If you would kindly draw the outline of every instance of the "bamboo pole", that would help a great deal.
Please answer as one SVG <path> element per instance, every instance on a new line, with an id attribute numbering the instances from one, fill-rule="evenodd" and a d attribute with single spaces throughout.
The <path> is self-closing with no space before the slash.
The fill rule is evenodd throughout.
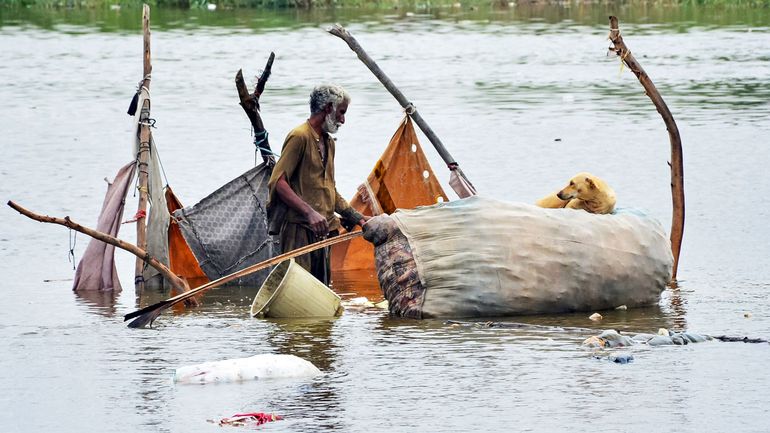
<path id="1" fill-rule="evenodd" d="M 365 51 L 354 37 L 343 27 L 337 23 L 327 30 L 331 34 L 338 37 L 347 43 L 351 50 L 355 52 L 358 57 L 393 96 L 412 118 L 433 145 L 450 170 L 455 171 L 464 182 L 470 187 L 472 194 L 476 194 L 475 189 L 459 167 L 459 163 L 454 159 L 438 137 L 419 113 L 416 108 L 395 85 L 379 67 L 376 63 Z"/>
<path id="2" fill-rule="evenodd" d="M 152 71 L 151 56 L 151 48 L 150 41 L 151 43 L 150 32 L 150 6 L 147 4 L 143 4 L 143 16 L 142 20 L 143 26 L 143 65 L 144 81 L 143 85 L 149 89 L 149 83 L 150 79 L 148 78 Z"/>
<path id="3" fill-rule="evenodd" d="M 124 321 L 137 317 L 134 321 L 130 322 L 128 326 L 132 328 L 140 328 L 152 323 L 160 314 L 164 310 L 179 302 L 184 301 L 198 294 L 226 283 L 295 257 L 364 235 L 362 231 L 356 231 L 347 233 L 320 241 L 282 254 L 222 277 L 191 290 L 168 299 L 146 307 L 125 315 Z"/>
<path id="4" fill-rule="evenodd" d="M 260 142 L 255 141 L 260 150 L 264 163 L 270 166 L 274 166 L 276 161 L 269 144 L 267 133 L 260 115 L 260 108 L 259 99 L 265 87 L 267 80 L 270 75 L 275 55 L 272 51 L 253 93 L 249 92 L 244 80 L 242 70 L 238 71 L 235 78 L 235 83 L 239 96 L 240 103 L 251 123 L 256 138 L 263 137 Z"/>
<path id="5" fill-rule="evenodd" d="M 663 120 L 669 135 L 671 150 L 671 160 L 669 164 L 671 175 L 671 185 L 673 207 L 672 214 L 672 224 L 670 236 L 674 262 L 671 282 L 675 284 L 684 229 L 685 213 L 684 183 L 682 147 L 680 135 L 673 116 L 650 78 L 625 44 L 620 33 L 617 16 L 609 16 L 610 30 L 609 38 L 613 44 L 612 50 L 620 57 L 622 61 L 636 76 L 643 87 L 646 95 L 650 98 Z"/>
<path id="6" fill-rule="evenodd" d="M 151 138 L 151 134 L 149 122 L 150 114 L 150 98 L 144 100 L 139 119 L 139 130 L 138 179 L 139 199 L 137 213 L 140 217 L 136 220 L 137 242 L 138 248 L 145 250 L 147 245 L 146 232 L 146 218 L 141 216 L 146 214 L 148 195 L 148 166 Z M 143 70 L 144 76 L 141 86 L 149 90 L 152 67 L 151 63 L 150 34 L 150 6 L 144 3 L 142 20 L 143 28 Z M 135 264 L 135 290 L 140 293 L 144 288 L 143 270 L 145 265 L 144 258 L 138 257 Z"/>
<path id="7" fill-rule="evenodd" d="M 58 224 L 85 234 L 91 237 L 127 251 L 133 254 L 145 262 L 145 261 L 155 268 L 172 284 L 174 288 L 181 292 L 188 292 L 190 288 L 186 281 L 173 274 L 168 268 L 155 258 L 151 256 L 143 249 L 105 233 L 83 226 L 71 220 L 68 216 L 60 218 L 37 214 L 23 207 L 12 201 L 8 201 L 7 205 L 27 217 L 40 222 Z"/>

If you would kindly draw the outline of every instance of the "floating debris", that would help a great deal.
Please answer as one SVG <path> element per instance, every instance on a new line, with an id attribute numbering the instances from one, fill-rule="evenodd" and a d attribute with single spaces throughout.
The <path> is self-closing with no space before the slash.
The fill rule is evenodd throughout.
<path id="1" fill-rule="evenodd" d="M 192 383 L 199 384 L 229 382 L 263 379 L 313 377 L 321 374 L 321 371 L 308 361 L 293 355 L 262 354 L 246 358 L 232 359 L 210 362 L 177 368 L 173 380 L 178 383 Z"/>
<path id="2" fill-rule="evenodd" d="M 604 348 L 606 345 L 606 341 L 597 336 L 592 336 L 587 339 L 583 341 L 582 345 L 590 347 L 599 348 Z"/>
<path id="3" fill-rule="evenodd" d="M 250 413 L 236 414 L 230 417 L 221 419 L 218 423 L 221 426 L 229 425 L 232 426 L 258 426 L 266 423 L 284 419 L 283 417 L 278 415 L 259 412 Z M 209 422 L 214 422 L 213 420 L 209 420 Z"/>
<path id="4" fill-rule="evenodd" d="M 386 299 L 382 301 L 374 304 L 374 306 L 375 308 L 387 310 L 389 308 L 389 304 L 387 299 Z"/>
<path id="5" fill-rule="evenodd" d="M 356 297 L 341 301 L 343 305 L 347 309 L 359 310 L 370 309 L 381 309 L 388 310 L 388 300 L 383 300 L 376 303 L 372 301 L 365 297 Z"/>
<path id="6" fill-rule="evenodd" d="M 609 355 L 608 358 L 609 360 L 615 363 L 624 364 L 631 363 L 634 359 L 634 358 L 633 354 L 625 352 L 621 353 L 620 353 Z"/>
<path id="7" fill-rule="evenodd" d="M 595 321 L 599 321 L 603 319 L 603 317 L 602 315 L 598 313 L 595 313 L 590 316 L 589 315 L 589 319 Z"/>
<path id="8" fill-rule="evenodd" d="M 740 337 L 736 337 L 726 336 L 718 336 L 710 337 L 714 339 L 725 342 L 734 342 L 755 343 L 770 343 L 768 340 L 759 338 Z"/>
<path id="9" fill-rule="evenodd" d="M 365 297 L 355 297 L 342 302 L 344 307 L 374 307 L 374 304 Z"/>
<path id="10" fill-rule="evenodd" d="M 707 335 L 688 332 L 671 333 L 662 327 L 657 334 L 648 334 L 642 333 L 629 337 L 621 334 L 615 330 L 605 330 L 600 335 L 587 338 L 582 344 L 585 346 L 597 348 L 605 348 L 626 347 L 638 344 L 646 344 L 650 346 L 673 345 L 686 345 L 690 343 L 698 343 L 712 340 L 713 338 Z"/>

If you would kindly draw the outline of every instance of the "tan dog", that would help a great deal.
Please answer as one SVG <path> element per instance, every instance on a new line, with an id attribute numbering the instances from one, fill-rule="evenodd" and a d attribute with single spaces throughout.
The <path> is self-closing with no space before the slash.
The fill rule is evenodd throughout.
<path id="1" fill-rule="evenodd" d="M 597 177 L 587 172 L 581 172 L 574 176 L 566 187 L 556 193 L 552 194 L 537 201 L 535 205 L 546 208 L 561 208 L 582 209 L 591 213 L 602 214 L 612 213 L 616 202 L 615 193 L 606 183 Z"/>

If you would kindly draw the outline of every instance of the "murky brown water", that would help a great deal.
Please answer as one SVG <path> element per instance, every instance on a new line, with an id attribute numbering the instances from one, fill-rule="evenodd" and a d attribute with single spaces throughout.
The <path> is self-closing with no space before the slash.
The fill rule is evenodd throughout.
<path id="1" fill-rule="evenodd" d="M 288 130 L 306 117 L 306 94 L 318 81 L 340 81 L 354 96 L 346 123 L 339 133 L 337 164 L 340 191 L 348 197 L 369 171 L 403 116 L 398 105 L 341 41 L 322 31 L 331 22 L 343 22 L 422 113 L 482 193 L 502 199 L 531 202 L 580 170 L 593 171 L 613 184 L 622 205 L 643 208 L 669 225 L 668 137 L 662 122 L 633 75 L 606 56 L 609 11 L 619 14 L 625 40 L 660 89 L 678 123 L 684 143 L 687 215 L 678 291 L 666 291 L 657 308 L 606 312 L 604 322 L 592 323 L 585 314 L 511 319 L 539 327 L 500 329 L 392 319 L 382 312 L 350 310 L 334 321 L 264 321 L 247 317 L 253 290 L 223 289 L 209 293 L 198 311 L 162 315 L 154 329 L 130 330 L 121 317 L 135 308 L 132 256 L 119 252 L 118 265 L 126 290 L 114 300 L 81 298 L 71 292 L 72 265 L 66 260 L 71 236 L 63 227 L 38 224 L 4 206 L 0 220 L 0 256 L 6 283 L 1 291 L 0 423 L 3 431 L 126 432 L 221 431 L 207 421 L 246 411 L 276 412 L 287 419 L 263 428 L 272 431 L 627 431 L 634 432 L 769 431 L 770 345 L 714 342 L 679 347 L 631 348 L 635 362 L 616 366 L 580 347 L 581 340 L 605 328 L 651 332 L 663 327 L 717 334 L 770 338 L 770 196 L 768 135 L 770 131 L 770 22 L 767 11 L 592 7 L 397 13 L 158 12 L 154 15 L 152 103 L 157 125 L 154 135 L 171 185 L 186 205 L 193 203 L 254 164 L 249 125 L 238 104 L 232 78 L 240 67 L 249 77 L 262 68 L 271 49 L 278 55 L 261 107 L 275 147 Z M 0 17 L 1 145 L 0 195 L 41 213 L 70 217 L 88 226 L 95 223 L 105 188 L 103 181 L 131 158 L 129 118 L 124 113 L 142 71 L 138 12 L 3 12 Z M 261 353 L 290 353 L 310 360 L 326 374 L 311 381 L 281 380 L 210 386 L 175 386 L 170 379 L 177 366 Z M 338 291 L 377 295 L 358 275 L 339 279 Z M 88 240 L 78 234 L 74 250 L 79 260 Z M 429 158 L 442 179 L 448 176 L 434 152 Z M 120 235 L 132 241 L 133 227 L 125 227 Z"/>

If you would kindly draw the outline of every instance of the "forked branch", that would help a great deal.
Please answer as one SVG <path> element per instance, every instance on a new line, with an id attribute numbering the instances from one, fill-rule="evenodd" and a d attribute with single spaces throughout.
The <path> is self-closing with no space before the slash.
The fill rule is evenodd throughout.
<path id="1" fill-rule="evenodd" d="M 646 94 L 651 100 L 662 117 L 669 135 L 671 150 L 671 159 L 669 163 L 671 174 L 671 186 L 673 207 L 672 224 L 670 236 L 674 262 L 672 274 L 672 283 L 676 280 L 684 228 L 685 212 L 685 206 L 683 178 L 683 162 L 681 138 L 677 126 L 671 113 L 657 89 L 650 78 L 625 44 L 619 30 L 617 17 L 610 15 L 610 31 L 609 38 L 613 44 L 611 48 L 621 59 L 624 64 L 635 74 L 645 90 Z"/>
<path id="2" fill-rule="evenodd" d="M 71 220 L 68 216 L 60 218 L 37 214 L 19 205 L 12 201 L 7 201 L 8 205 L 23 215 L 40 222 L 58 224 L 85 234 L 91 237 L 127 251 L 133 254 L 143 262 L 145 261 L 159 271 L 172 284 L 174 288 L 181 292 L 188 292 L 190 288 L 186 281 L 176 276 L 164 265 L 154 257 L 150 256 L 147 252 L 132 244 L 114 237 L 110 235 L 81 225 Z"/>
<path id="3" fill-rule="evenodd" d="M 238 71 L 235 78 L 235 84 L 238 92 L 240 103 L 251 123 L 255 136 L 255 144 L 259 150 L 265 163 L 269 165 L 274 165 L 275 160 L 269 144 L 267 133 L 260 115 L 260 108 L 259 99 L 264 90 L 267 81 L 270 75 L 275 55 L 272 51 L 262 73 L 257 82 L 254 92 L 249 93 L 248 88 L 244 80 L 242 70 Z"/>

